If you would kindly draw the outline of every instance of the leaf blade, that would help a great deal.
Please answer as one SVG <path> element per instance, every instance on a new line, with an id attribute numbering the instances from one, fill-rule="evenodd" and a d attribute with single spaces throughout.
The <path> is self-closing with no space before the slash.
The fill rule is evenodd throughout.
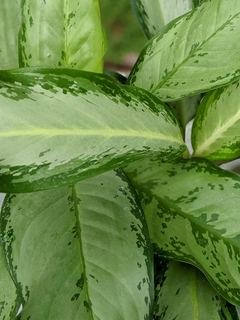
<path id="1" fill-rule="evenodd" d="M 238 79 L 240 75 L 240 66 L 237 53 L 239 49 L 236 45 L 236 41 L 240 24 L 240 9 L 238 1 L 233 1 L 230 6 L 228 0 L 221 0 L 213 1 L 209 0 L 203 2 L 201 5 L 191 12 L 169 24 L 165 29 L 153 38 L 143 50 L 129 77 L 128 83 L 134 85 L 138 86 L 150 91 L 164 101 L 172 101 L 182 99 L 186 97 L 211 90 L 230 83 Z"/>
<path id="2" fill-rule="evenodd" d="M 189 11 L 193 8 L 192 0 L 172 0 L 168 1 L 160 0 L 155 1 L 154 3 L 146 0 L 131 0 L 131 5 L 139 23 L 147 37 L 149 39 L 158 33 L 165 25 L 179 16 Z"/>
<path id="3" fill-rule="evenodd" d="M 215 166 L 205 159 L 195 159 L 187 161 L 179 159 L 170 163 L 162 164 L 145 159 L 141 161 L 141 167 L 134 163 L 126 169 L 136 188 L 141 193 L 142 203 L 148 224 L 150 235 L 156 250 L 163 258 L 186 262 L 192 264 L 202 271 L 216 290 L 228 301 L 235 305 L 240 306 L 239 247 L 239 226 L 236 222 L 238 215 L 238 208 L 240 180 L 239 175 L 224 171 Z"/>
<path id="4" fill-rule="evenodd" d="M 146 224 L 132 187 L 121 171 L 107 173 L 79 183 L 74 187 L 64 187 L 53 190 L 15 196 L 10 195 L 3 208 L 2 213 L 3 226 L 2 232 L 7 233 L 11 228 L 15 241 L 5 244 L 6 257 L 18 285 L 21 289 L 24 300 L 22 317 L 26 318 L 30 316 L 37 320 L 51 318 L 64 319 L 68 318 L 75 319 L 81 318 L 88 319 L 150 319 L 151 308 L 154 291 L 152 278 L 153 272 L 152 253 Z"/>
<path id="5" fill-rule="evenodd" d="M 116 168 L 150 153 L 158 153 L 165 157 L 178 156 L 185 148 L 178 123 L 166 106 L 153 96 L 139 89 L 122 86 L 108 76 L 69 69 L 20 69 L 15 71 L 4 72 L 0 74 L 2 80 L 0 94 L 0 112 L 3 120 L 0 135 L 1 153 L 0 188 L 2 192 L 25 192 L 61 186 Z"/>
<path id="6" fill-rule="evenodd" d="M 227 161 L 232 160 L 240 156 L 239 147 L 240 143 L 239 120 L 240 122 L 239 105 L 239 99 L 240 95 L 239 88 L 239 82 L 235 83 L 222 89 L 218 89 L 211 93 L 207 94 L 200 105 L 193 124 L 192 133 L 192 143 L 194 151 L 194 156 L 199 157 L 204 157 L 213 160 Z"/>
<path id="7" fill-rule="evenodd" d="M 0 278 L 0 315 L 2 319 L 8 319 L 12 320 L 16 319 L 16 315 L 20 306 L 21 302 L 20 295 L 17 294 L 16 288 L 10 275 L 6 267 L 4 256 L 2 252 L 2 248 L 1 248 L 0 255 L 0 271 L 1 269 Z M 6 240 L 2 236 L 0 240 L 1 242 L 1 247 L 2 247 L 2 243 Z"/>
<path id="8" fill-rule="evenodd" d="M 238 317 L 236 308 L 225 301 L 212 287 L 200 271 L 196 268 L 190 265 L 173 261 L 162 261 L 159 265 L 158 274 L 156 275 L 158 279 L 156 313 L 155 317 L 158 319 L 177 319 L 181 320 L 186 319 L 206 319 L 211 313 L 211 319 L 219 320 L 222 319 L 231 319 L 236 320 Z"/>
<path id="9" fill-rule="evenodd" d="M 103 66 L 103 58 L 105 51 L 105 38 L 101 24 L 98 0 L 83 0 L 79 1 L 75 0 L 68 2 L 60 0 L 54 1 L 33 2 L 28 0 L 22 1 L 22 22 L 19 39 L 20 49 L 20 67 L 40 66 L 51 67 L 67 67 L 97 72 L 102 72 Z"/>
<path id="10" fill-rule="evenodd" d="M 2 0 L 0 4 L 0 63 L 0 69 L 11 69 L 19 67 L 18 54 L 18 29 L 19 31 L 21 17 L 20 12 L 20 0 L 15 0 L 17 1 L 10 2 L 6 0 Z"/>

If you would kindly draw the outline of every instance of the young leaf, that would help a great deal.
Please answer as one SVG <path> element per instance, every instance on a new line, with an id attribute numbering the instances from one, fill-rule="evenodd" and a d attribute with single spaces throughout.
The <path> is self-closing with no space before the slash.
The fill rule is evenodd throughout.
<path id="1" fill-rule="evenodd" d="M 21 14 L 20 13 L 20 6 L 21 0 L 16 0 L 12 1 L 6 0 L 1 0 L 0 3 L 0 69 L 10 69 L 19 67 L 18 58 L 18 33 L 20 25 Z"/>
<path id="2" fill-rule="evenodd" d="M 169 101 L 178 100 L 201 92 L 205 92 L 227 84 L 234 81 L 240 77 L 240 61 L 239 57 L 240 45 L 239 39 L 240 19 L 240 2 L 237 0 L 230 1 L 226 0 L 206 0 L 192 12 L 172 22 L 150 41 L 145 47 L 142 52 L 129 77 L 128 83 L 148 90 L 159 97 L 164 101 Z"/>
<path id="3" fill-rule="evenodd" d="M 97 72 L 101 72 L 103 65 L 103 58 L 105 51 L 105 36 L 101 24 L 100 14 L 97 0 L 73 0 L 69 1 L 57 0 L 40 1 L 22 0 L 22 22 L 19 39 L 20 47 L 20 67 L 34 66 L 55 67 L 61 66 Z"/>
<path id="4" fill-rule="evenodd" d="M 155 35 L 168 23 L 179 16 L 191 10 L 193 6 L 192 0 L 158 0 L 154 1 L 144 0 L 130 0 L 133 10 L 139 23 L 148 39 L 149 39 Z"/>
<path id="5" fill-rule="evenodd" d="M 148 224 L 151 239 L 158 253 L 165 258 L 187 262 L 196 266 L 205 274 L 212 285 L 225 299 L 235 305 L 240 306 L 240 234 L 239 215 L 240 199 L 239 195 L 240 183 L 240 176 L 220 169 L 207 160 L 201 159 L 186 160 L 178 159 L 170 163 L 161 164 L 156 160 L 145 159 L 131 165 L 126 169 L 134 184 L 141 194 L 142 202 Z"/>
<path id="6" fill-rule="evenodd" d="M 161 261 L 156 271 L 157 285 L 157 299 L 155 309 L 155 315 L 154 319 L 176 319 L 180 320 L 193 319 L 206 320 L 211 314 L 211 320 L 234 320 L 239 319 L 236 308 L 228 303 L 215 291 L 201 272 L 196 268 L 190 265 L 173 261 Z"/>
<path id="7" fill-rule="evenodd" d="M 185 150 L 181 135 L 181 131 L 176 120 L 165 105 L 151 94 L 137 88 L 125 87 L 106 75 L 97 74 L 69 69 L 21 69 L 12 71 L 0 72 L 0 116 L 1 120 L 0 137 L 0 192 L 25 192 L 61 186 L 113 169 L 152 153 L 159 153 L 164 157 L 176 157 Z"/>
<path id="8" fill-rule="evenodd" d="M 240 156 L 240 98 L 240 94 L 239 81 L 233 84 L 224 88 L 218 89 L 206 95 L 201 104 L 195 118 L 192 131 L 192 143 L 194 151 L 194 156 L 199 157 L 205 157 L 212 160 L 218 160 L 225 161 L 232 160 Z"/>
<path id="9" fill-rule="evenodd" d="M 122 171 L 110 172 L 84 181 L 73 186 L 21 195 L 9 195 L 3 206 L 1 220 L 1 232 L 12 238 L 4 244 L 4 250 L 9 267 L 18 287 L 22 294 L 23 308 L 21 319 L 32 319 L 36 320 L 49 319 L 81 319 L 88 320 L 97 319 L 102 320 L 125 319 L 137 320 L 142 319 L 150 320 L 154 295 L 152 252 L 145 219 L 133 188 Z"/>

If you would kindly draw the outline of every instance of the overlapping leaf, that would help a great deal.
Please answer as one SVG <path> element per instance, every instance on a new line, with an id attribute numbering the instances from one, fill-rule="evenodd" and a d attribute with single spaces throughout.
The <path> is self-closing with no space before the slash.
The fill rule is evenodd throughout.
<path id="1" fill-rule="evenodd" d="M 2 244 L 10 270 L 20 292 L 23 302 L 23 308 L 21 319 L 32 319 L 36 320 L 49 319 L 94 319 L 98 320 L 127 319 L 137 320 L 142 319 L 151 319 L 151 312 L 154 295 L 152 253 L 146 224 L 141 208 L 136 200 L 136 196 L 125 175 L 121 171 L 111 172 L 81 182 L 73 186 L 21 195 L 9 195 L 2 209 L 2 216 L 1 231 L 8 240 Z"/>
<path id="2" fill-rule="evenodd" d="M 36 66 L 55 67 L 61 66 L 97 72 L 102 72 L 102 62 L 105 51 L 105 37 L 102 28 L 98 4 L 98 0 L 74 0 L 68 1 L 62 0 L 38 1 L 24 0 L 22 3 L 22 25 L 20 31 L 19 41 L 20 45 L 20 67 Z"/>
<path id="3" fill-rule="evenodd" d="M 149 228 L 150 236 L 159 254 L 167 258 L 187 262 L 196 266 L 203 272 L 214 287 L 224 298 L 233 304 L 240 306 L 240 230 L 239 215 L 240 199 L 239 195 L 240 185 L 240 179 L 239 175 L 222 170 L 212 164 L 208 161 L 203 159 L 183 160 L 179 159 L 170 163 L 160 164 L 157 160 L 151 161 L 146 159 L 130 166 L 126 169 L 135 185 L 141 194 L 143 205 Z"/>
<path id="4" fill-rule="evenodd" d="M 129 83 L 148 90 L 159 97 L 164 101 L 178 100 L 197 93 L 208 91 L 227 84 L 239 78 L 240 76 L 240 62 L 239 58 L 240 44 L 239 40 L 240 18 L 240 2 L 237 0 L 230 1 L 226 0 L 206 0 L 198 7 L 190 13 L 172 22 L 149 42 L 142 52 L 129 77 Z"/>
<path id="5" fill-rule="evenodd" d="M 154 1 L 144 0 L 130 0 L 133 10 L 139 22 L 139 23 L 147 37 L 149 39 L 162 29 L 165 25 L 174 19 L 183 14 L 191 10 L 193 6 L 192 0 L 158 0 Z"/>
<path id="6" fill-rule="evenodd" d="M 240 156 L 240 94 L 239 81 L 233 84 L 224 88 L 218 89 L 213 92 L 206 95 L 206 96 L 200 105 L 194 121 L 192 133 L 192 143 L 194 150 L 194 156 L 205 157 L 214 160 L 219 160 L 224 161 L 231 160 Z"/>
<path id="7" fill-rule="evenodd" d="M 20 8 L 21 0 L 8 1 L 10 0 L 1 0 L 0 3 L 0 69 L 5 69 L 18 68 L 19 64 L 18 59 L 18 33 L 20 25 L 21 14 L 20 13 Z"/>
<path id="8" fill-rule="evenodd" d="M 150 153 L 159 153 L 164 157 L 173 157 L 182 153 L 184 149 L 180 130 L 177 122 L 166 106 L 153 96 L 144 91 L 120 85 L 109 76 L 68 69 L 22 69 L 18 70 L 0 73 L 0 116 L 1 120 L 0 139 L 0 192 L 27 192 L 31 190 L 39 190 L 68 184 L 121 166 Z"/>
<path id="9" fill-rule="evenodd" d="M 238 319 L 236 308 L 228 303 L 214 290 L 207 280 L 199 270 L 192 266 L 187 264 L 179 263 L 175 261 L 161 261 L 156 271 L 157 285 L 157 298 L 155 310 L 155 319 L 177 319 L 179 320 L 194 319 L 204 320 L 210 318 L 213 320 L 234 320 Z"/>

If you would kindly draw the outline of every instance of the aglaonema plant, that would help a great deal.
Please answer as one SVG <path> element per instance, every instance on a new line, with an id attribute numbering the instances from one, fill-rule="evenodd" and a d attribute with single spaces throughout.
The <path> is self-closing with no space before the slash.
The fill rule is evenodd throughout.
<path id="1" fill-rule="evenodd" d="M 0 225 L 0 319 L 46 320 L 61 319 L 107 320 L 190 319 L 238 319 L 236 306 L 240 307 L 240 234 L 239 211 L 240 175 L 220 169 L 217 165 L 240 157 L 239 103 L 240 53 L 240 4 L 238 0 L 194 0 L 168 1 L 131 0 L 133 10 L 148 40 L 129 76 L 123 84 L 114 73 L 104 74 L 103 69 L 105 39 L 101 24 L 98 0 L 80 0 L 12 1 L 2 0 L 0 4 L 0 191 L 6 194 L 1 208 Z M 192 132 L 193 155 L 189 152 L 184 142 L 186 124 L 194 117 Z"/>

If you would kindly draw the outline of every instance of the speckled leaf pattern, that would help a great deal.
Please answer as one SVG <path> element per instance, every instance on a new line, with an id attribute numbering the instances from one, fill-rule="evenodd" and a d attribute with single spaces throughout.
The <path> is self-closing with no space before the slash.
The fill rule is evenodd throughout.
<path id="1" fill-rule="evenodd" d="M 22 0 L 22 23 L 19 36 L 20 50 L 20 67 L 34 66 L 57 67 L 67 67 L 86 70 L 96 72 L 101 72 L 103 65 L 103 58 L 105 51 L 105 36 L 102 28 L 98 4 L 98 0 L 42 0 L 40 1 Z"/>
<path id="2" fill-rule="evenodd" d="M 224 300 L 213 288 L 201 272 L 196 268 L 190 265 L 173 261 L 158 261 L 159 265 L 156 271 L 157 285 L 156 290 L 157 296 L 155 308 L 155 315 L 154 319 L 171 320 L 175 319 L 182 320 L 190 319 L 199 320 L 204 320 L 208 319 L 215 320 L 239 320 L 236 308 Z"/>
<path id="3" fill-rule="evenodd" d="M 15 317 L 16 313 L 20 306 L 21 302 L 18 295 L 17 296 L 17 291 L 13 281 L 6 267 L 6 265 L 4 257 L 1 248 L 0 249 L 0 319 L 5 320 L 15 320 Z M 0 246 L 2 246 L 2 243 L 9 240 L 5 237 L 0 235 Z"/>
<path id="4" fill-rule="evenodd" d="M 164 104 L 152 95 L 142 90 L 121 85 L 109 76 L 70 69 L 20 69 L 12 71 L 0 72 L 0 116 L 1 120 L 0 139 L 0 191 L 9 193 L 20 192 L 25 192 L 66 185 L 121 166 L 151 153 L 159 153 L 164 157 L 175 157 L 182 153 L 185 148 L 178 123 L 172 114 Z"/>
<path id="5" fill-rule="evenodd" d="M 207 160 L 203 159 L 184 160 L 178 159 L 170 163 L 161 164 L 160 161 L 146 159 L 130 165 L 126 169 L 134 184 L 141 194 L 142 203 L 148 223 L 150 236 L 157 252 L 165 258 L 188 262 L 198 267 L 207 277 L 216 290 L 227 300 L 235 305 L 240 306 L 240 230 L 239 215 L 240 199 L 239 195 L 240 189 L 240 176 L 220 169 Z"/>
<path id="6" fill-rule="evenodd" d="M 207 94 L 200 105 L 194 121 L 192 132 L 192 143 L 194 151 L 194 156 L 199 157 L 205 157 L 212 160 L 216 160 L 225 161 L 232 160 L 240 156 L 240 92 L 239 81 L 229 86 L 215 90 L 214 92 Z"/>
<path id="7" fill-rule="evenodd" d="M 130 0 L 133 10 L 136 16 L 139 23 L 148 39 L 149 39 L 155 35 L 168 23 L 179 16 L 193 9 L 193 4 L 192 0 Z"/>
<path id="8" fill-rule="evenodd" d="M 49 319 L 119 320 L 126 319 L 136 320 L 143 319 L 151 319 L 152 306 L 154 297 L 153 276 L 153 257 L 146 223 L 135 193 L 124 173 L 118 169 L 78 183 L 74 186 L 64 187 L 51 190 L 21 195 L 8 195 L 2 210 L 1 231 L 9 241 L 3 243 L 4 250 L 9 267 L 20 291 L 23 304 L 21 320 L 32 319 L 36 320 Z"/>
<path id="9" fill-rule="evenodd" d="M 20 8 L 21 0 L 15 0 L 11 1 L 7 0 L 1 0 L 0 3 L 0 69 L 10 69 L 19 67 L 18 54 L 18 33 L 20 25 L 21 14 L 20 13 Z"/>
<path id="10" fill-rule="evenodd" d="M 232 82 L 240 77 L 240 62 L 239 58 L 240 44 L 239 40 L 240 18 L 240 2 L 237 0 L 230 1 L 226 0 L 206 0 L 199 6 L 188 14 L 170 23 L 146 45 L 141 54 L 130 75 L 128 83 L 148 90 L 156 95 L 164 101 L 168 101 L 179 100 L 185 97 L 199 93 L 208 91 Z"/>

